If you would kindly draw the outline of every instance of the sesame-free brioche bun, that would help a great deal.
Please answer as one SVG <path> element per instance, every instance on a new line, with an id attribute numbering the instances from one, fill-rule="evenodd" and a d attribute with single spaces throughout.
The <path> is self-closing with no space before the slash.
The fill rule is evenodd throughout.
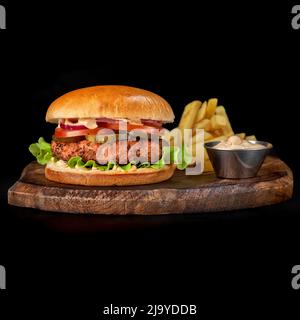
<path id="1" fill-rule="evenodd" d="M 157 183 L 170 179 L 173 175 L 176 168 L 176 165 L 165 165 L 162 169 L 144 168 L 126 171 L 106 171 L 82 169 L 75 169 L 67 167 L 61 167 L 53 163 L 48 163 L 45 169 L 45 175 L 48 180 L 54 181 L 59 183 L 80 185 L 89 186 L 118 186 L 139 185 Z"/>
<path id="2" fill-rule="evenodd" d="M 59 119 L 76 118 L 121 118 L 131 120 L 137 120 L 144 119 L 155 120 L 165 122 L 174 122 L 174 115 L 172 109 L 166 100 L 154 93 L 145 90 L 127 86 L 108 85 L 104 86 L 97 86 L 80 89 L 67 93 L 55 100 L 50 106 L 45 117 L 47 122 L 57 123 Z"/>

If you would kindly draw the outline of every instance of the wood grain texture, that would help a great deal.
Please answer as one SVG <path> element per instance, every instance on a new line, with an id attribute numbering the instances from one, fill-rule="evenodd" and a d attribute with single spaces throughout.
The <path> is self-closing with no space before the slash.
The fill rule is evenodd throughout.
<path id="1" fill-rule="evenodd" d="M 140 186 L 116 187 L 91 187 L 68 185 L 61 184 L 49 181 L 45 178 L 44 167 L 39 165 L 35 162 L 30 163 L 23 171 L 21 178 L 8 190 L 8 201 L 10 205 L 35 208 L 42 210 L 58 212 L 126 215 L 128 214 L 153 215 L 176 213 L 194 213 L 220 211 L 256 207 L 278 203 L 290 199 L 293 192 L 293 178 L 291 170 L 286 164 L 276 157 L 267 157 L 256 178 L 236 180 L 219 179 L 212 173 L 195 176 L 186 176 L 182 171 L 176 171 L 174 175 L 170 180 L 156 184 Z"/>

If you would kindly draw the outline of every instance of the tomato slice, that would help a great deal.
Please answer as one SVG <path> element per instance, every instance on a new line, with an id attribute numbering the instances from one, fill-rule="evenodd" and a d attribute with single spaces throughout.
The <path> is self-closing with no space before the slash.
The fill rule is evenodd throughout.
<path id="1" fill-rule="evenodd" d="M 144 125 L 149 126 L 160 128 L 161 128 L 163 124 L 162 123 L 161 121 L 152 120 L 142 119 L 141 121 Z"/>
<path id="2" fill-rule="evenodd" d="M 78 136 L 93 135 L 97 134 L 97 132 L 101 129 L 99 128 L 93 129 L 89 129 L 71 130 L 67 130 L 57 127 L 55 130 L 55 137 L 60 138 L 74 137 Z"/>

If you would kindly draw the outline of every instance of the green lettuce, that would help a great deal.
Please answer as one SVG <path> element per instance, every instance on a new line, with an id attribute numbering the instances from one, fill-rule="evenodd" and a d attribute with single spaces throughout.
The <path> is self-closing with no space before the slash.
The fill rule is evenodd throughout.
<path id="1" fill-rule="evenodd" d="M 130 170 L 133 164 L 129 162 L 128 164 L 124 165 L 119 165 L 119 166 L 122 170 L 126 171 Z"/>
<path id="2" fill-rule="evenodd" d="M 186 167 L 192 163 L 192 155 L 188 149 L 183 145 L 182 144 L 181 148 L 176 146 L 165 146 L 163 149 L 163 154 L 162 158 L 165 162 L 170 163 L 176 164 L 177 169 L 182 170 L 186 169 Z"/>
<path id="3" fill-rule="evenodd" d="M 164 167 L 165 166 L 165 162 L 163 156 L 162 158 L 153 164 L 150 165 L 151 168 L 156 169 L 160 169 Z"/>
<path id="4" fill-rule="evenodd" d="M 67 163 L 67 165 L 71 168 L 85 168 L 90 169 L 95 168 L 99 170 L 104 171 L 110 170 L 113 168 L 114 164 L 115 163 L 111 163 L 111 162 L 106 165 L 101 165 L 97 164 L 94 160 L 89 160 L 86 162 L 83 161 L 81 157 L 77 156 L 70 158 Z"/>
<path id="5" fill-rule="evenodd" d="M 137 168 L 149 168 L 151 166 L 150 162 L 143 162 L 145 163 L 141 163 L 137 165 Z"/>
<path id="6" fill-rule="evenodd" d="M 162 158 L 153 164 L 149 162 L 145 162 L 137 165 L 137 168 L 149 168 L 160 169 L 164 167 L 166 163 L 176 164 L 177 168 L 180 170 L 185 170 L 188 165 L 192 163 L 192 156 L 190 152 L 183 145 L 181 148 L 172 146 L 167 146 L 163 147 L 163 153 Z"/>
<path id="7" fill-rule="evenodd" d="M 40 137 L 37 143 L 34 143 L 29 146 L 29 150 L 36 159 L 39 164 L 44 165 L 48 163 L 51 159 L 53 156 L 50 143 L 47 143 L 44 139 L 43 137 Z"/>

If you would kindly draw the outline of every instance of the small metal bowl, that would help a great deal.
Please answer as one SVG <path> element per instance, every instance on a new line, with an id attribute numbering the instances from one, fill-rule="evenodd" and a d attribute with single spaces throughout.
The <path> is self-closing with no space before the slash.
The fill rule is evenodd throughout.
<path id="1" fill-rule="evenodd" d="M 209 142 L 204 144 L 211 162 L 216 174 L 220 178 L 235 179 L 248 178 L 256 176 L 266 156 L 270 151 L 274 147 L 270 143 L 262 141 L 248 141 L 251 143 L 264 145 L 266 148 L 254 150 L 252 149 L 244 149 L 224 150 L 214 149 L 213 147 L 221 141 L 215 141 L 213 142 Z"/>

